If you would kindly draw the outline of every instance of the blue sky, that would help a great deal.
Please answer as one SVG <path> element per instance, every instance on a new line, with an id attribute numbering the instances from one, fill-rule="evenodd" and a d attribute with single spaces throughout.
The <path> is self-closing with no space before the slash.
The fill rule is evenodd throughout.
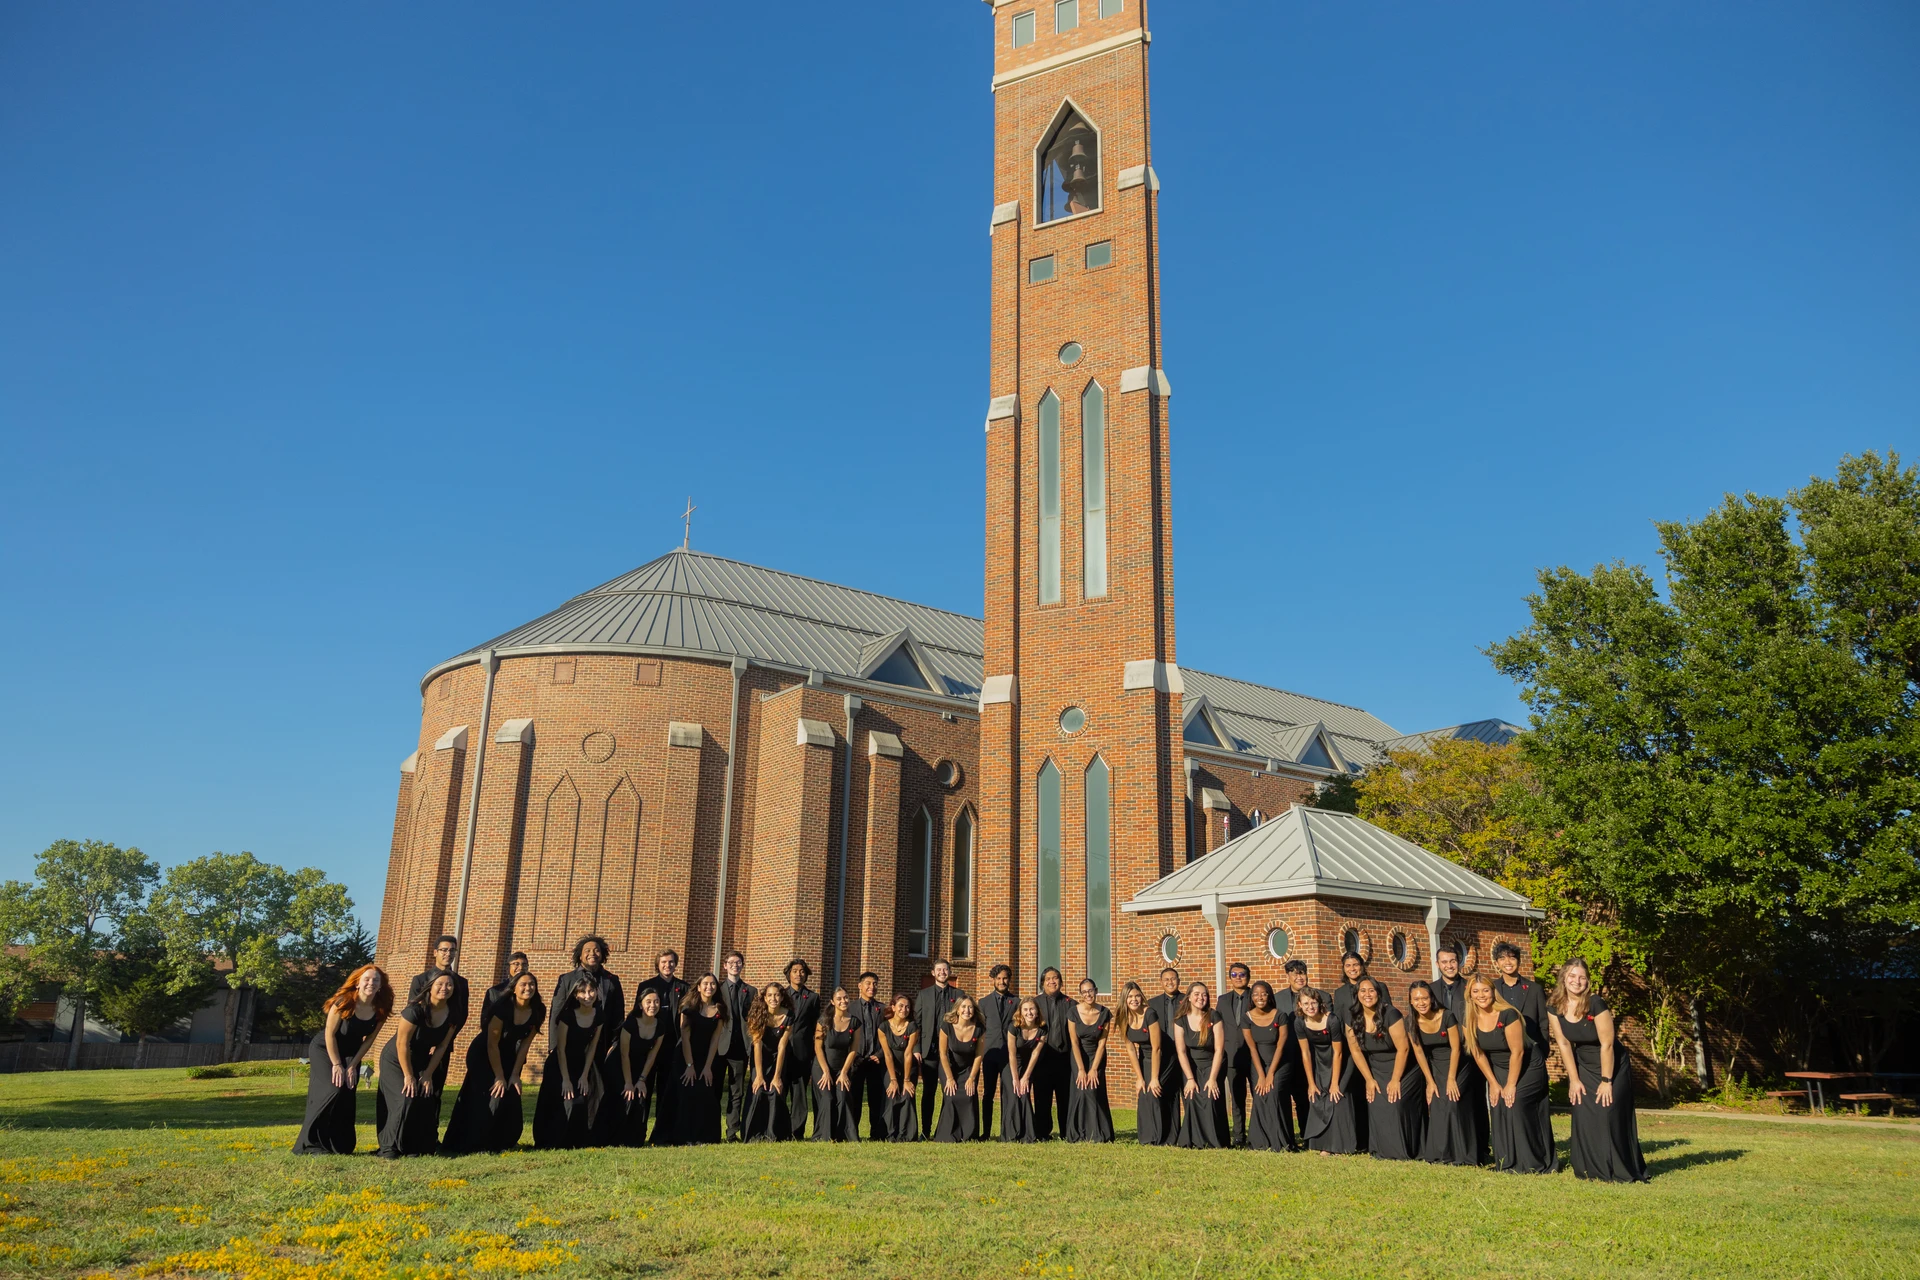
<path id="1" fill-rule="evenodd" d="M 675 545 L 690 492 L 697 548 L 959 610 L 979 611 L 991 122 L 987 9 L 976 0 L 880 0 L 860 5 L 5 5 L 0 12 L 0 669 L 12 674 L 0 747 L 0 876 L 28 874 L 33 853 L 58 836 L 110 838 L 171 862 L 219 849 L 327 868 L 376 914 L 400 759 L 413 747 L 423 670 Z M 1907 3 L 1389 6 L 1160 0 L 1152 19 L 1167 365 L 1172 384 L 1179 657 L 1185 663 L 1364 706 L 1406 731 L 1522 709 L 1477 649 L 1519 627 L 1537 567 L 1652 558 L 1652 520 L 1701 514 L 1726 491 L 1781 492 L 1863 448 L 1920 450 L 1920 10 Z"/>

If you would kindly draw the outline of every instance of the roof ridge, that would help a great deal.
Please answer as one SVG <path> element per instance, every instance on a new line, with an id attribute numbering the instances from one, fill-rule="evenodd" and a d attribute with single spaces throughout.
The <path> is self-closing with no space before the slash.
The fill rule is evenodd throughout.
<path id="1" fill-rule="evenodd" d="M 1254 688 L 1283 693 L 1310 701 L 1371 715 L 1365 708 L 1352 704 L 1346 704 L 1320 697 L 1247 680 L 1189 667 L 1181 667 L 1184 673 L 1197 674 L 1248 686 Z"/>

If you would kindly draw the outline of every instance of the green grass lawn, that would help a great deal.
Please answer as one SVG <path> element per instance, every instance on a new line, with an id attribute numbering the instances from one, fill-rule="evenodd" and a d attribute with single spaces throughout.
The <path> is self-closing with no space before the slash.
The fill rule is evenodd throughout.
<path id="1" fill-rule="evenodd" d="M 1342 1158 L 1136 1148 L 1125 1112 L 1122 1141 L 1109 1147 L 767 1146 L 555 1153 L 383 1162 L 371 1157 L 295 1157 L 288 1151 L 301 1113 L 305 1078 L 277 1066 L 233 1080 L 188 1080 L 183 1071 L 51 1073 L 0 1076 L 0 1272 L 35 1275 L 224 1275 L 262 1277 L 658 1276 L 947 1277 L 1541 1276 L 1899 1276 L 1920 1272 L 1920 1133 L 1664 1115 L 1641 1121 L 1653 1182 L 1627 1187 Z"/>

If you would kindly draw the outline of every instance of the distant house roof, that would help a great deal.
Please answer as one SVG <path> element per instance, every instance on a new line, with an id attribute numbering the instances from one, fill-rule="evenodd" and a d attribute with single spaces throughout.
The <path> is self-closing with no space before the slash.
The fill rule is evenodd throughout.
<path id="1" fill-rule="evenodd" d="M 1378 744 L 1382 751 L 1401 751 L 1422 749 L 1437 740 L 1470 740 L 1497 746 L 1505 745 L 1524 732 L 1524 728 L 1499 719 L 1486 719 L 1382 740 Z"/>
<path id="2" fill-rule="evenodd" d="M 1356 816 L 1295 805 L 1286 812 L 1232 840 L 1140 891 L 1123 909 L 1133 913 L 1198 907 L 1215 899 L 1227 905 L 1312 896 L 1340 897 L 1425 907 L 1435 898 L 1449 902 L 1453 909 L 1522 917 L 1532 916 L 1527 898 Z"/>

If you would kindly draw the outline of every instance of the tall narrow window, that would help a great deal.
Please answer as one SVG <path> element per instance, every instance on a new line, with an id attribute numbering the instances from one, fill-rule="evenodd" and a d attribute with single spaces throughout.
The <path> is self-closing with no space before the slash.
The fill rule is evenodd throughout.
<path id="1" fill-rule="evenodd" d="M 1087 976 L 1091 977 L 1103 993 L 1112 991 L 1112 971 L 1110 795 L 1110 772 L 1103 759 L 1097 755 L 1086 771 L 1085 786 Z"/>
<path id="2" fill-rule="evenodd" d="M 1078 0 L 1055 0 L 1055 32 L 1062 33 L 1075 29 L 1078 24 Z"/>
<path id="3" fill-rule="evenodd" d="M 953 932 L 951 954 L 956 961 L 970 959 L 971 904 L 974 867 L 974 825 L 970 811 L 963 810 L 956 824 L 951 848 L 953 869 L 952 918 Z"/>
<path id="4" fill-rule="evenodd" d="M 1039 857 L 1038 948 L 1040 966 L 1058 968 L 1061 963 L 1061 773 L 1050 759 L 1043 765 L 1038 782 L 1038 853 Z"/>
<path id="5" fill-rule="evenodd" d="M 1059 602 L 1061 583 L 1060 555 L 1061 521 L 1060 430 L 1061 402 L 1051 389 L 1040 400 L 1039 413 L 1040 530 L 1039 551 L 1040 602 L 1044 604 Z"/>
<path id="6" fill-rule="evenodd" d="M 1038 191 L 1038 220 L 1042 223 L 1077 214 L 1096 211 L 1099 207 L 1098 137 L 1089 122 L 1070 106 L 1063 111 L 1055 128 L 1043 144 L 1039 158 Z"/>
<path id="7" fill-rule="evenodd" d="M 1083 538 L 1083 593 L 1088 599 L 1107 595 L 1107 537 L 1104 444 L 1104 392 L 1098 382 L 1089 384 L 1082 397 Z"/>
<path id="8" fill-rule="evenodd" d="M 929 813 L 923 808 L 916 815 L 913 821 L 905 875 L 902 883 L 900 896 L 907 925 L 907 951 L 910 956 L 923 957 L 928 954 L 928 939 L 930 931 L 930 904 L 932 875 L 933 823 Z"/>

